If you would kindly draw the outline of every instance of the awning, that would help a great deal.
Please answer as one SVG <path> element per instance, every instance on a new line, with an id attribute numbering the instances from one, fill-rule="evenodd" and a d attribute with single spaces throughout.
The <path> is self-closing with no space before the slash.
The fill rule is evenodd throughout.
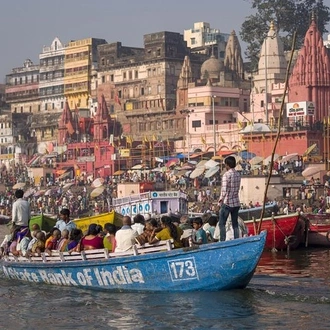
<path id="1" fill-rule="evenodd" d="M 219 156 L 227 156 L 235 153 L 238 151 L 226 150 L 220 150 L 216 152 L 216 155 Z"/>

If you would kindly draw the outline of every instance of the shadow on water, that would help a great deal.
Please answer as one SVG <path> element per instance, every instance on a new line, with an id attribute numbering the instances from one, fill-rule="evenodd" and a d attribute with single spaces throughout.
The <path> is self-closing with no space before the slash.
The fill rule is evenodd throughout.
<path id="1" fill-rule="evenodd" d="M 284 253 L 264 252 L 255 275 L 247 289 L 221 292 L 201 292 L 173 294 L 167 293 L 112 293 L 64 287 L 56 287 L 45 285 L 18 282 L 1 278 L 0 293 L 0 316 L 8 325 L 7 329 L 44 329 L 46 324 L 52 329 L 223 329 L 327 329 L 330 322 L 329 310 L 330 300 L 330 250 L 303 249 L 291 252 L 289 257 Z"/>

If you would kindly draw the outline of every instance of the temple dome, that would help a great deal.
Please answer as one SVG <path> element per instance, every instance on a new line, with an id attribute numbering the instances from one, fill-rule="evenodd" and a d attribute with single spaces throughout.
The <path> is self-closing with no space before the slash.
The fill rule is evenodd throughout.
<path id="1" fill-rule="evenodd" d="M 201 78 L 216 79 L 220 78 L 219 77 L 219 73 L 224 70 L 224 65 L 223 61 L 218 60 L 214 55 L 210 55 L 212 56 L 202 64 L 201 71 Z"/>

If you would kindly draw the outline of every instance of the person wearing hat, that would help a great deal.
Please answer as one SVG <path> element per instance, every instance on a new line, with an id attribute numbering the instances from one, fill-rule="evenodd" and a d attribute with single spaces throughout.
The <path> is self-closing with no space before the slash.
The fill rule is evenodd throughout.
<path id="1" fill-rule="evenodd" d="M 65 208 L 63 208 L 60 212 L 60 219 L 56 222 L 55 227 L 61 231 L 62 233 L 62 230 L 66 229 L 70 232 L 74 229 L 76 229 L 76 224 L 72 221 L 70 219 L 70 210 Z"/>

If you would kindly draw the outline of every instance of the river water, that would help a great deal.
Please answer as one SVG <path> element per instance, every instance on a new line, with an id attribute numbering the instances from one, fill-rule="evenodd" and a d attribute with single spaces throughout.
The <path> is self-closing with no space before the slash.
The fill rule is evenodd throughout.
<path id="1" fill-rule="evenodd" d="M 301 248 L 287 255 L 286 252 L 264 252 L 254 276 L 246 289 L 220 292 L 201 292 L 173 294 L 137 293 L 113 293 L 70 288 L 20 282 L 5 279 L 0 275 L 0 328 L 5 329 L 92 329 L 230 329 L 306 329 L 321 330 L 330 328 L 330 249 Z M 0 228 L 0 240 L 5 230 Z"/>

